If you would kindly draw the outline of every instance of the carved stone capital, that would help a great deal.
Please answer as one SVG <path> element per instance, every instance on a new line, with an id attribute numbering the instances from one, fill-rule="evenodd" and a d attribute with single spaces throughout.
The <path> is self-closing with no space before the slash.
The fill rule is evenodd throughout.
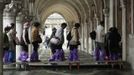
<path id="1" fill-rule="evenodd" d="M 103 11 L 104 15 L 107 16 L 109 15 L 109 9 L 108 8 L 104 8 Z"/>
<path id="2" fill-rule="evenodd" d="M 11 2 L 11 0 L 0 0 L 0 14 L 3 14 L 3 11 L 5 7 L 5 5 Z"/>
<path id="3" fill-rule="evenodd" d="M 126 2 L 127 4 L 126 0 L 120 0 L 120 4 L 122 8 L 126 8 Z"/>
<path id="4" fill-rule="evenodd" d="M 6 6 L 4 10 L 4 13 L 7 14 L 7 13 L 13 15 L 17 15 L 18 11 L 19 13 L 22 7 L 21 3 L 17 1 L 18 2 L 12 1 L 11 2 L 11 3 L 7 5 Z"/>

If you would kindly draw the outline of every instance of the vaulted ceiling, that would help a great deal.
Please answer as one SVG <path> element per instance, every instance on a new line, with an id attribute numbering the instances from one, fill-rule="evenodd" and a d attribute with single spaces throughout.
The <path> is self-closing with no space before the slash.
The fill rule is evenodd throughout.
<path id="1" fill-rule="evenodd" d="M 104 6 L 103 3 L 105 3 L 105 0 L 35 0 L 35 5 L 36 13 L 40 19 L 42 21 L 40 22 L 45 22 L 45 21 L 49 15 L 51 15 L 53 13 L 58 13 L 62 15 L 68 23 L 69 22 L 81 22 L 86 21 L 90 19 L 94 16 L 94 13 L 97 13 L 97 16 L 100 17 L 101 17 L 103 6 Z"/>

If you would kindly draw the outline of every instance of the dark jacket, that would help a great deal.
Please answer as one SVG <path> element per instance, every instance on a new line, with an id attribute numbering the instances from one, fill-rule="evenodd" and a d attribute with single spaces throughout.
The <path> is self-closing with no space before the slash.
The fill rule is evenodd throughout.
<path id="1" fill-rule="evenodd" d="M 119 47 L 119 42 L 121 41 L 121 37 L 119 33 L 118 34 L 117 30 L 114 30 L 110 32 L 108 36 L 108 42 L 109 46 L 108 44 L 110 50 L 114 50 L 119 49 L 120 45 Z"/>

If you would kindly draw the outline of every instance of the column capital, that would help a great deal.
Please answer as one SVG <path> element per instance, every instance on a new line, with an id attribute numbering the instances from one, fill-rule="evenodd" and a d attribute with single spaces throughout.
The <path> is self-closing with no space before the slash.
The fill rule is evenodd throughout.
<path id="1" fill-rule="evenodd" d="M 8 4 L 12 1 L 10 0 L 0 0 L 0 5 L 1 3 L 4 4 Z"/>
<path id="2" fill-rule="evenodd" d="M 0 0 L 0 10 L 3 10 L 5 7 L 5 5 L 10 3 L 12 1 L 10 0 Z"/>
<path id="3" fill-rule="evenodd" d="M 126 0 L 120 0 L 120 3 L 122 8 L 126 8 L 126 2 L 127 4 Z"/>
<path id="4" fill-rule="evenodd" d="M 109 8 L 104 8 L 103 11 L 104 15 L 107 16 L 108 16 L 109 12 Z"/>
<path id="5" fill-rule="evenodd" d="M 15 15 L 16 16 L 19 11 L 20 13 L 20 11 L 22 7 L 23 6 L 19 3 L 21 2 L 15 1 L 11 1 L 11 3 L 7 5 L 6 6 L 4 10 L 5 15 L 7 13 L 11 15 Z"/>

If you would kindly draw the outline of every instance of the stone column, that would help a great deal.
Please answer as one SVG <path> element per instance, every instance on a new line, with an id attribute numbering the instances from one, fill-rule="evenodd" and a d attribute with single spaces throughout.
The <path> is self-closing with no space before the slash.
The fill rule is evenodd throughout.
<path id="1" fill-rule="evenodd" d="M 15 14 L 14 9 L 9 7 L 9 5 L 6 5 L 5 10 L 4 8 L 3 21 L 3 30 L 6 26 L 10 26 L 10 23 L 15 23 L 15 16 L 16 12 Z"/>
<path id="2" fill-rule="evenodd" d="M 29 16 L 28 17 L 30 18 L 31 22 L 32 25 L 32 21 L 34 14 L 35 10 L 34 9 L 34 4 L 35 0 L 29 0 L 29 2 L 28 6 L 25 7 L 28 7 Z M 28 48 L 29 58 L 28 60 L 30 61 L 30 57 L 33 51 L 33 47 L 32 44 L 29 44 Z M 29 29 L 29 39 L 32 40 L 32 39 L 31 35 L 32 36 L 31 32 L 32 34 L 31 30 L 32 32 L 32 26 L 30 26 Z M 32 41 L 31 40 L 31 42 L 32 42 Z"/>
<path id="3" fill-rule="evenodd" d="M 134 1 L 132 0 L 131 1 L 131 32 L 134 36 Z"/>
<path id="4" fill-rule="evenodd" d="M 122 60 L 125 61 L 127 60 L 127 34 L 126 36 L 127 32 L 126 19 L 126 6 L 124 0 L 120 0 L 122 9 L 122 53 L 123 57 L 122 55 Z"/>
<path id="5" fill-rule="evenodd" d="M 19 12 L 16 18 L 16 32 L 17 30 L 16 38 L 17 36 L 20 41 L 21 39 L 23 28 L 23 21 L 22 23 L 23 19 L 23 15 L 21 11 L 20 14 Z M 20 62 L 18 59 L 20 55 L 21 49 L 22 51 L 22 46 L 20 45 L 16 45 L 16 62 Z M 18 66 L 19 65 L 15 66 L 18 67 Z"/>
<path id="6" fill-rule="evenodd" d="M 3 28 L 2 30 L 3 26 L 3 11 L 4 7 L 3 3 L 0 2 L 0 39 L 1 37 L 0 42 L 0 75 L 3 75 L 3 39 L 2 41 L 3 35 L 2 36 L 3 33 Z"/>
<path id="7" fill-rule="evenodd" d="M 90 34 L 89 25 L 90 25 L 89 22 L 87 22 L 86 27 L 86 29 L 87 41 L 86 40 L 87 44 L 86 42 L 87 48 L 87 52 L 89 53 L 90 52 L 89 45 L 89 32 Z"/>
<path id="8" fill-rule="evenodd" d="M 32 22 L 31 25 L 29 28 L 29 39 L 31 42 L 31 45 L 30 43 L 28 47 L 29 60 L 30 62 L 30 57 L 33 51 L 32 41 L 30 40 L 32 40 L 32 36 L 31 38 L 32 34 Z"/>
<path id="9" fill-rule="evenodd" d="M 110 4 L 109 2 L 110 6 L 110 8 L 109 11 L 110 9 L 109 14 L 109 27 L 113 27 L 114 25 L 114 0 L 109 0 Z"/>
<path id="10" fill-rule="evenodd" d="M 0 42 L 0 50 L 1 48 L 0 53 L 0 75 L 3 75 L 3 11 L 5 7 L 5 5 L 10 3 L 12 1 L 10 0 L 5 0 L 7 1 L 3 0 L 0 0 L 0 39 L 1 37 Z"/>
<path id="11" fill-rule="evenodd" d="M 86 49 L 84 49 L 87 54 L 88 52 L 88 41 L 87 32 L 88 34 L 87 29 L 88 31 L 87 26 L 87 22 L 85 20 L 84 25 L 84 48 Z"/>
<path id="12" fill-rule="evenodd" d="M 114 3 L 115 5 L 114 10 L 115 8 L 114 15 L 115 13 L 114 18 L 114 23 L 115 21 L 114 25 L 115 23 L 115 27 L 118 27 L 118 0 L 115 0 Z"/>
<path id="13" fill-rule="evenodd" d="M 16 37 L 18 37 L 20 41 L 20 37 L 22 33 L 21 32 L 22 32 L 22 29 L 21 29 L 22 27 L 20 26 L 21 24 L 20 24 L 20 18 L 21 16 L 20 16 L 16 18 L 17 14 L 20 11 L 21 8 L 21 5 L 19 4 L 19 1 L 14 1 L 14 0 L 12 0 L 12 2 L 10 4 L 6 5 L 5 9 L 4 9 L 4 14 L 3 15 L 4 15 L 3 22 L 4 22 L 4 27 L 11 24 L 10 23 L 15 23 L 17 25 L 15 27 L 17 34 Z M 19 52 L 21 49 L 20 45 L 15 45 L 16 62 L 18 62 Z M 17 22 L 16 19 L 17 19 Z M 18 26 L 18 25 L 20 25 Z M 16 66 L 17 66 L 17 65 Z"/>
<path id="14" fill-rule="evenodd" d="M 95 16 L 95 21 L 94 25 L 95 24 L 94 28 L 95 30 L 98 24 L 99 26 L 99 19 L 96 13 Z"/>
<path id="15" fill-rule="evenodd" d="M 88 50 L 93 51 L 94 47 L 94 45 L 93 41 L 89 36 L 89 42 L 88 40 L 89 44 L 89 48 L 91 49 Z M 91 32 L 96 29 L 93 29 L 93 20 L 90 20 L 90 31 L 88 32 Z"/>
<path id="16" fill-rule="evenodd" d="M 85 46 L 84 39 L 84 22 L 81 22 L 81 28 L 80 26 L 81 30 L 80 39 L 81 37 L 80 41 L 81 43 L 80 47 L 81 45 L 81 50 L 84 51 L 85 51 L 84 48 L 85 47 L 84 44 Z"/>
<path id="17" fill-rule="evenodd" d="M 2 15 L 4 15 L 3 20 L 4 27 L 8 25 L 10 25 L 10 23 L 16 23 L 16 18 L 17 14 L 20 10 L 21 8 L 21 4 L 20 6 L 21 2 L 20 1 L 16 1 L 12 0 L 10 4 L 6 5 L 6 6 L 4 10 L 4 14 Z"/>
<path id="18" fill-rule="evenodd" d="M 104 25 L 105 29 L 105 33 L 107 33 L 109 28 L 108 24 L 109 26 L 108 22 L 108 18 L 109 12 L 108 13 L 109 9 L 107 8 L 103 9 L 103 10 L 105 18 L 105 27 Z"/>

